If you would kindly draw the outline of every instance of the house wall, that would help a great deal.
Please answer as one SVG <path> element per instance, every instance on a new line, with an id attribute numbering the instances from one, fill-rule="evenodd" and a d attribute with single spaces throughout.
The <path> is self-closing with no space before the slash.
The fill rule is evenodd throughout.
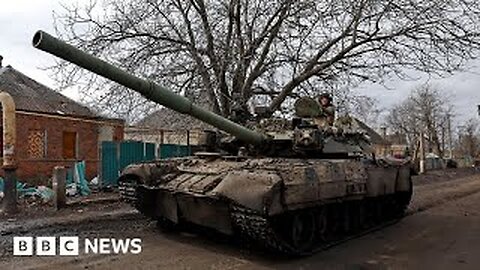
<path id="1" fill-rule="evenodd" d="M 22 181 L 33 184 L 46 184 L 52 173 L 54 166 L 61 166 L 71 167 L 75 162 L 84 160 L 86 163 L 86 175 L 89 180 L 98 174 L 99 162 L 99 133 L 102 126 L 113 126 L 113 140 L 118 141 L 123 140 L 123 124 L 118 121 L 116 122 L 100 121 L 78 118 L 17 112 L 16 117 L 17 132 L 16 157 L 18 168 L 16 173 L 18 178 Z M 32 157 L 31 153 L 32 145 L 29 135 L 31 131 L 45 131 L 44 146 L 45 152 L 43 157 Z M 71 159 L 65 159 L 63 150 L 64 144 L 63 137 L 65 132 L 76 132 L 76 157 Z"/>
<path id="2" fill-rule="evenodd" d="M 188 130 L 168 130 L 150 129 L 134 128 L 130 127 L 125 129 L 125 140 L 131 140 L 140 141 L 158 144 L 165 144 L 188 145 L 202 145 L 206 144 L 207 136 L 206 131 L 196 129 Z"/>

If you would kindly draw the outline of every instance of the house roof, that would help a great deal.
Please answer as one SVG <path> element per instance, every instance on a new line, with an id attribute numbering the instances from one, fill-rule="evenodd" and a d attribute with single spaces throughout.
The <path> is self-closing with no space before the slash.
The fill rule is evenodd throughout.
<path id="1" fill-rule="evenodd" d="M 215 128 L 210 125 L 196 119 L 187 115 L 179 113 L 167 108 L 162 108 L 148 115 L 136 123 L 135 126 L 154 129 L 177 130 L 188 130 L 193 129 L 212 130 Z"/>
<path id="2" fill-rule="evenodd" d="M 42 113 L 66 115 L 93 118 L 97 118 L 99 117 L 88 108 L 36 81 L 32 79 L 10 66 L 6 66 L 4 67 L 0 67 L 0 91 L 4 91 L 10 94 L 14 100 L 16 108 L 16 110 L 21 111 L 38 112 Z"/>

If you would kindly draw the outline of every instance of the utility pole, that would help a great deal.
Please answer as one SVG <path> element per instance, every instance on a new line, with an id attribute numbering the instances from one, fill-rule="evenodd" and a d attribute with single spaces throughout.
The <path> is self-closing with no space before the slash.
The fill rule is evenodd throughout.
<path id="1" fill-rule="evenodd" d="M 3 132 L 0 136 L 3 136 L 3 162 L 2 166 L 4 173 L 4 196 L 2 208 L 2 212 L 3 212 L 9 215 L 17 213 L 17 202 L 16 171 L 17 165 L 15 155 L 16 132 L 15 109 L 15 104 L 13 98 L 6 92 L 0 92 L 0 102 L 2 106 Z"/>
<path id="2" fill-rule="evenodd" d="M 451 121 L 451 115 L 449 112 L 447 115 L 447 122 L 448 136 L 449 154 L 449 159 L 451 159 L 453 158 L 452 147 L 452 138 Z"/>
<path id="3" fill-rule="evenodd" d="M 420 144 L 419 148 L 420 154 L 419 169 L 419 173 L 421 174 L 425 173 L 426 170 L 425 165 L 425 143 L 424 132 L 423 129 L 420 133 Z"/>
<path id="4" fill-rule="evenodd" d="M 386 131 L 387 127 L 383 126 L 379 129 L 381 129 L 382 136 L 384 141 L 383 143 L 382 152 L 382 156 L 385 157 L 387 156 L 387 144 Z"/>

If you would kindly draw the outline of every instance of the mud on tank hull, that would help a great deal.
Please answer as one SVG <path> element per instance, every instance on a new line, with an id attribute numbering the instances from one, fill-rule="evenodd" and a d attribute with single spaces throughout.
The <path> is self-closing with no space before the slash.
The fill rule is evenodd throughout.
<path id="1" fill-rule="evenodd" d="M 275 158 L 253 159 L 220 159 L 182 158 L 132 165 L 126 168 L 119 180 L 122 198 L 131 202 L 140 212 L 169 226 L 185 222 L 207 227 L 228 235 L 238 235 L 252 240 L 269 249 L 290 254 L 307 254 L 349 236 L 402 216 L 411 199 L 412 189 L 409 164 L 380 164 L 365 160 L 343 159 L 297 159 Z"/>

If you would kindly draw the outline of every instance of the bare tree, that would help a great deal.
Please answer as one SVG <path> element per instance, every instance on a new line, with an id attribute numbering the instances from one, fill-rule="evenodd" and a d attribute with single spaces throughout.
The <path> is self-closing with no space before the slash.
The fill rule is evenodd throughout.
<path id="1" fill-rule="evenodd" d="M 379 127 L 380 114 L 386 109 L 380 107 L 379 102 L 377 99 L 368 96 L 360 95 L 353 95 L 350 93 L 347 98 L 349 101 L 348 112 L 370 126 L 378 129 Z"/>
<path id="2" fill-rule="evenodd" d="M 448 124 L 448 120 L 453 114 L 453 107 L 446 96 L 442 95 L 440 91 L 430 84 L 423 84 L 414 89 L 408 98 L 404 101 L 394 106 L 390 111 L 386 119 L 388 124 L 394 131 L 406 135 L 408 140 L 412 145 L 416 143 L 422 132 L 427 139 L 429 151 L 434 152 L 443 157 L 444 149 L 444 142 L 447 135 L 446 129 Z"/>
<path id="3" fill-rule="evenodd" d="M 459 126 L 458 138 L 456 150 L 458 156 L 469 156 L 475 158 L 479 155 L 480 151 L 480 141 L 478 132 L 479 130 L 479 124 L 477 120 L 472 118 L 463 123 L 463 124 Z"/>
<path id="4" fill-rule="evenodd" d="M 239 97 L 240 104 L 258 94 L 266 95 L 262 102 L 267 104 L 271 114 L 281 108 L 285 100 L 296 95 L 311 95 L 336 88 L 340 85 L 352 86 L 365 80 L 378 82 L 390 74 L 405 76 L 402 71 L 409 69 L 441 74 L 459 69 L 469 59 L 477 56 L 480 38 L 478 27 L 480 4 L 477 0 L 383 1 L 366 0 L 316 1 L 310 0 L 300 1 L 286 0 L 274 1 L 252 0 L 128 0 L 122 1 L 104 0 L 99 3 L 94 1 L 85 7 L 67 6 L 62 14 L 56 14 L 57 35 L 80 48 L 110 61 L 133 73 L 161 83 L 179 93 L 205 97 L 213 110 L 224 115 L 230 114 L 233 97 Z M 92 76 L 69 64 L 58 62 L 52 72 L 62 87 L 83 83 L 83 96 L 94 100 L 100 110 L 105 110 L 133 118 L 147 103 L 137 95 L 118 86 Z"/>

